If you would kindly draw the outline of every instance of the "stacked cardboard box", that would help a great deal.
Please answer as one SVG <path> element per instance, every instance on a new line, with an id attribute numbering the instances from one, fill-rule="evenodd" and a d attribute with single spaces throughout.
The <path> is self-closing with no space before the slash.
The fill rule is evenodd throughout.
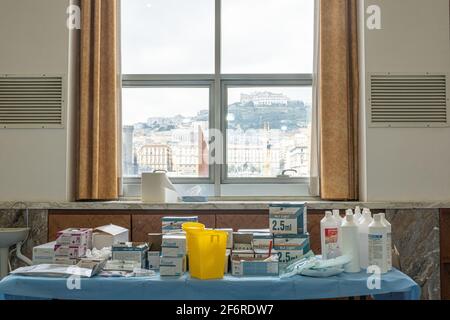
<path id="1" fill-rule="evenodd" d="M 303 202 L 302 204 L 275 204 L 270 206 L 269 210 L 270 230 L 274 237 L 273 249 L 278 254 L 280 265 L 283 267 L 295 260 L 302 258 L 306 253 L 310 251 L 310 244 L 309 235 L 307 232 L 307 211 L 306 206 Z"/>
<path id="2" fill-rule="evenodd" d="M 54 258 L 53 262 L 56 264 L 75 265 L 79 262 L 80 258 L 84 257 L 86 253 L 87 249 L 90 249 L 92 245 L 92 229 L 84 228 L 68 228 L 70 229 L 63 230 L 57 233 L 57 235 L 54 247 Z"/>
<path id="3" fill-rule="evenodd" d="M 137 268 L 147 268 L 147 257 L 148 247 L 147 243 L 138 243 L 127 242 L 123 243 L 119 243 L 112 246 L 112 262 L 120 262 L 129 264 L 133 263 L 139 267 Z"/>
<path id="4" fill-rule="evenodd" d="M 198 222 L 198 218 L 197 216 L 190 217 L 162 217 L 162 230 L 161 253 L 159 268 L 161 276 L 181 276 L 187 271 L 187 246 L 186 235 L 182 229 L 182 224 L 189 222 Z M 152 259 L 156 259 L 155 255 Z"/>

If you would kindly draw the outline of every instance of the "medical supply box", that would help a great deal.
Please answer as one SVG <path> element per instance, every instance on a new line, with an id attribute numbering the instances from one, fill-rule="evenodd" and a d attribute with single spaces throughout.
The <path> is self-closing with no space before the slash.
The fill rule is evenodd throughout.
<path id="1" fill-rule="evenodd" d="M 58 232 L 56 238 L 55 244 L 65 246 L 87 246 L 92 245 L 92 229 L 84 228 L 70 228 Z"/>
<path id="2" fill-rule="evenodd" d="M 188 222 L 198 222 L 198 217 L 196 216 L 193 216 L 189 217 L 163 217 L 162 220 L 162 233 L 164 234 L 178 232 L 182 232 L 182 224 Z"/>
<path id="3" fill-rule="evenodd" d="M 180 257 L 167 257 L 161 256 L 160 261 L 160 275 L 163 276 L 179 276 L 183 275 L 186 270 L 186 256 Z"/>
<path id="4" fill-rule="evenodd" d="M 161 255 L 165 257 L 181 257 L 186 255 L 187 251 L 186 240 L 186 234 L 176 233 L 178 234 L 164 234 L 162 238 L 161 251 Z"/>
<path id="5" fill-rule="evenodd" d="M 55 258 L 55 253 L 54 248 L 56 244 L 56 242 L 52 242 L 44 244 L 34 247 L 33 250 L 32 259 L 33 265 L 46 264 L 53 264 L 54 256 Z"/>
<path id="6" fill-rule="evenodd" d="M 142 269 L 147 267 L 147 259 L 148 245 L 145 243 L 138 243 L 126 242 L 124 243 L 120 243 L 112 245 L 112 260 L 125 261 L 132 261 L 140 263 Z"/>
<path id="7" fill-rule="evenodd" d="M 300 204 L 271 204 L 269 207 L 269 212 L 270 232 L 276 235 L 296 235 L 305 234 L 307 231 L 307 210 L 305 202 Z"/>
<path id="8" fill-rule="evenodd" d="M 271 255 L 270 257 L 262 258 L 240 258 L 232 257 L 232 276 L 279 276 L 279 264 L 277 255 Z"/>
<path id="9" fill-rule="evenodd" d="M 147 255 L 147 260 L 148 260 L 147 264 L 149 269 L 152 270 L 159 270 L 160 266 L 160 255 L 161 255 L 160 251 L 149 251 Z"/>
<path id="10" fill-rule="evenodd" d="M 111 224 L 95 228 L 93 232 L 93 247 L 99 250 L 107 247 L 111 247 L 115 244 L 120 243 L 124 243 L 129 241 L 129 230 L 125 228 L 116 225 Z"/>

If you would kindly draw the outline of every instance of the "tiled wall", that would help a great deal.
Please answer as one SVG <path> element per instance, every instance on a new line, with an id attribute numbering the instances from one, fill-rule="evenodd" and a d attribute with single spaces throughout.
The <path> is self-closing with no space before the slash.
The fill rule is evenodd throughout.
<path id="1" fill-rule="evenodd" d="M 116 224 L 130 229 L 134 241 L 146 241 L 148 232 L 161 232 L 161 216 L 166 215 L 199 215 L 199 220 L 208 227 L 230 227 L 235 229 L 242 228 L 268 228 L 268 213 L 263 211 L 255 211 L 251 210 L 238 212 L 220 211 L 203 212 L 171 211 L 167 213 L 163 211 L 153 211 L 149 212 L 135 211 L 125 211 L 51 211 L 49 215 L 46 211 L 30 211 L 30 224 L 32 228 L 24 253 L 30 257 L 32 247 L 54 239 L 57 231 L 70 227 L 94 227 L 110 223 Z M 393 227 L 393 242 L 400 252 L 402 271 L 412 277 L 422 288 L 422 299 L 439 299 L 440 295 L 439 240 L 439 210 L 391 210 L 387 212 L 387 217 Z M 323 216 L 323 211 L 317 211 L 309 210 L 308 215 L 308 230 L 311 236 L 311 246 L 314 252 L 320 253 L 320 221 Z M 12 210 L 0 210 L 0 227 L 13 227 L 24 226 L 23 212 Z M 21 262 L 13 261 L 13 267 L 21 266 Z"/>

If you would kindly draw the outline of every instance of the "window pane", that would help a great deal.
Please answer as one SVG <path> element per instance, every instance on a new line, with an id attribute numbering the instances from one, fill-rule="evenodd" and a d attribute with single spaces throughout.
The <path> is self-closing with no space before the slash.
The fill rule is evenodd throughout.
<path id="1" fill-rule="evenodd" d="M 223 0 L 222 5 L 222 50 L 223 56 L 222 73 L 312 73 L 313 67 L 314 17 L 314 0 Z"/>
<path id="2" fill-rule="evenodd" d="M 121 2 L 122 22 L 122 70 L 124 74 L 161 74 L 214 73 L 214 0 L 126 0 Z"/>
<path id="3" fill-rule="evenodd" d="M 294 169 L 298 173 L 288 172 L 291 177 L 309 177 L 310 170 L 309 164 L 311 129 L 311 111 L 312 91 L 311 87 L 242 87 L 228 89 L 227 128 L 227 151 L 228 177 L 233 178 L 273 178 L 281 174 L 284 169 Z"/>
<path id="4" fill-rule="evenodd" d="M 170 177 L 208 177 L 208 153 L 209 115 L 209 88 L 123 88 L 123 172 L 124 176 L 137 176 L 144 172 L 151 172 L 155 170 L 167 170 Z"/>

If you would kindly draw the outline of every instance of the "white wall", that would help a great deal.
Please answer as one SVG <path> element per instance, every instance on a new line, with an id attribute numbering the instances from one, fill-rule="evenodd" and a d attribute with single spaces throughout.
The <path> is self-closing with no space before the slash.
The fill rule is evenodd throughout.
<path id="1" fill-rule="evenodd" d="M 450 200 L 450 128 L 372 128 L 368 126 L 365 97 L 363 94 L 362 101 L 363 120 L 362 129 L 363 143 L 361 157 L 363 172 L 361 179 L 361 199 L 369 201 L 429 201 Z M 382 17 L 382 30 L 363 30 L 363 80 L 368 81 L 367 74 L 373 72 L 450 72 L 449 0 L 365 0 L 365 6 L 376 4 L 381 7 Z"/>
<path id="2" fill-rule="evenodd" d="M 0 201 L 58 201 L 71 200 L 70 196 L 73 179 L 73 175 L 68 164 L 71 158 L 72 145 L 67 142 L 72 139 L 72 119 L 66 118 L 66 127 L 62 129 L 29 129 L 25 130 L 7 129 L 0 129 Z M 69 63 L 69 31 L 66 26 L 66 10 L 70 2 L 69 0 L 0 0 L 0 74 L 60 74 L 68 77 Z M 71 114 L 71 101 L 66 116 Z M 69 85 L 73 87 L 74 79 L 70 79 Z"/>

